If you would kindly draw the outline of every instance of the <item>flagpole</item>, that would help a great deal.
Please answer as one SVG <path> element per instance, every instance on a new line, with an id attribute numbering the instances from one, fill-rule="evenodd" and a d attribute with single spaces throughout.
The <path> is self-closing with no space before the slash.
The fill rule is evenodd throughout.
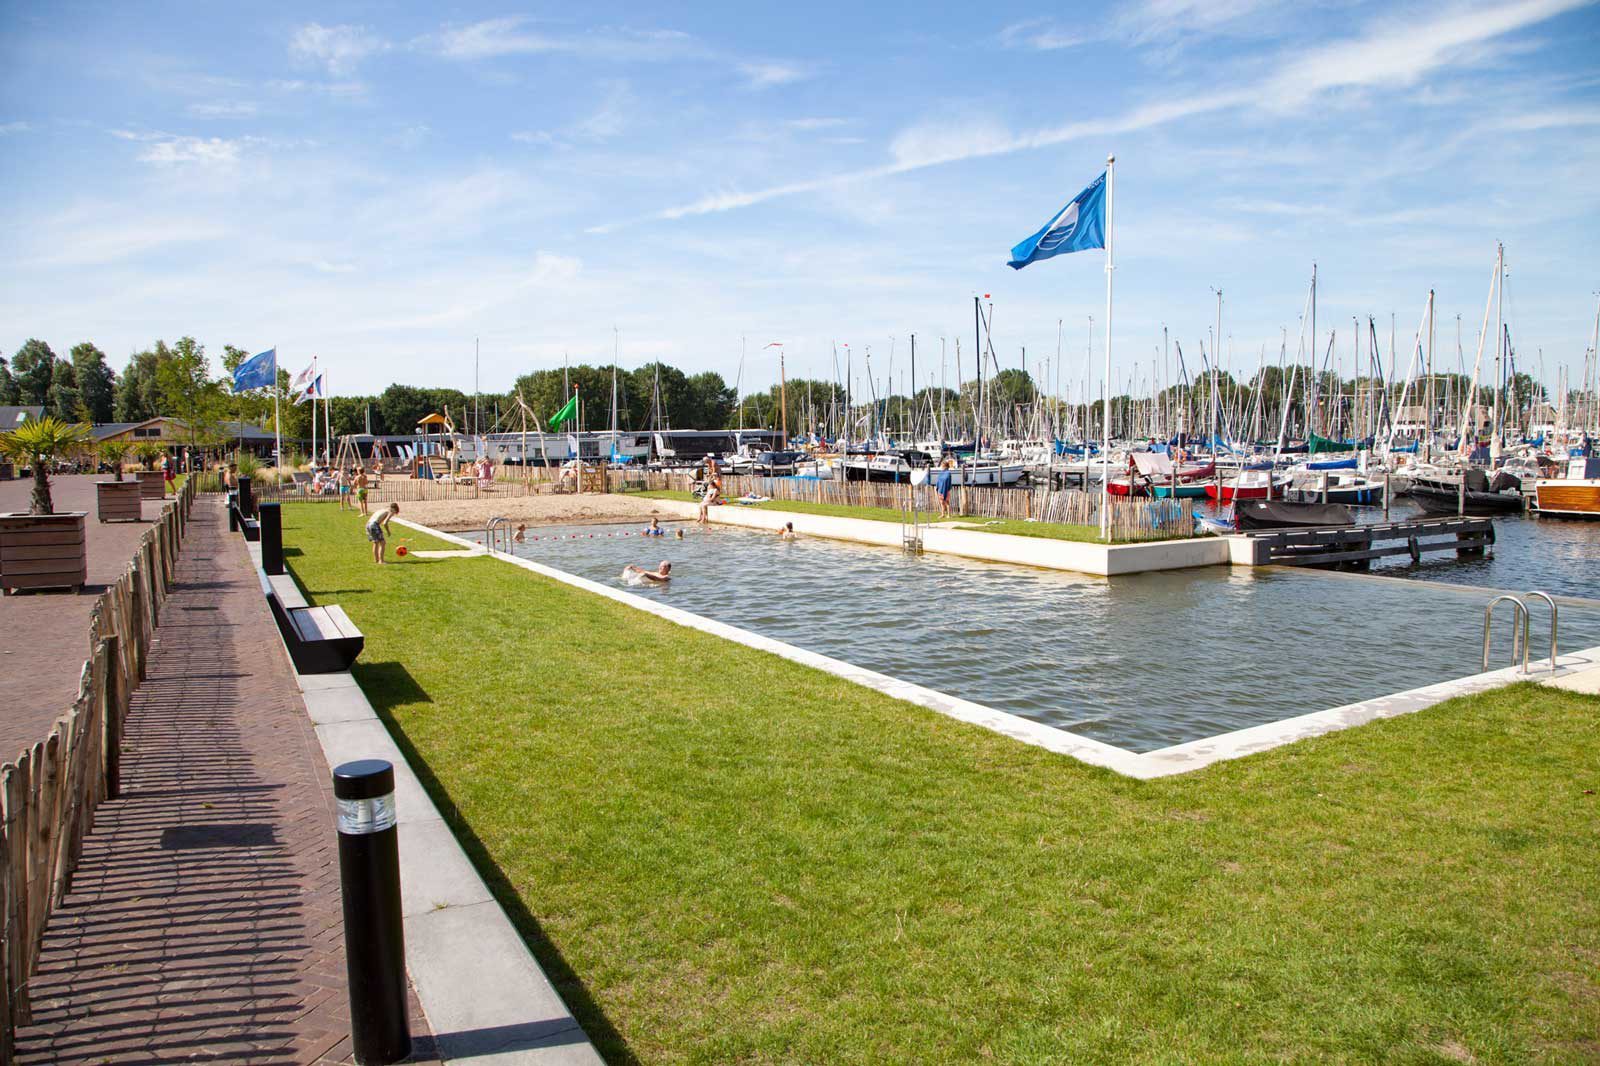
<path id="1" fill-rule="evenodd" d="M 276 343 L 273 347 L 273 362 L 272 389 L 274 397 L 275 448 L 274 463 L 275 468 L 281 469 L 282 463 L 281 436 L 281 416 L 279 406 L 279 389 L 277 385 L 277 379 L 278 357 L 276 351 Z"/>
<path id="2" fill-rule="evenodd" d="M 1110 406 L 1111 398 L 1113 276 L 1114 266 L 1113 255 L 1114 155 L 1108 155 L 1106 174 L 1106 322 L 1105 365 L 1106 393 L 1103 411 L 1101 533 L 1103 539 L 1110 540 L 1109 491 L 1109 450 L 1111 426 Z"/>

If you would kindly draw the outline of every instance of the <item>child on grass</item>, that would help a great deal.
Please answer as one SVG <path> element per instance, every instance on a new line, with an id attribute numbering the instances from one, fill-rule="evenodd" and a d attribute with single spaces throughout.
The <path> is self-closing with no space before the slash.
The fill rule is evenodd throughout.
<path id="1" fill-rule="evenodd" d="M 391 502 L 386 509 L 371 517 L 366 524 L 366 534 L 373 547 L 374 562 L 380 565 L 385 564 L 386 542 L 386 528 L 390 519 L 400 511 L 398 503 Z"/>

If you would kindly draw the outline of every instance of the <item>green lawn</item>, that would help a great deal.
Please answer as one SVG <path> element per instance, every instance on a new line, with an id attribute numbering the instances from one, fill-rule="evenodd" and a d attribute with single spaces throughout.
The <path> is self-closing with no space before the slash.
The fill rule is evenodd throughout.
<path id="1" fill-rule="evenodd" d="M 356 675 L 584 1026 L 611 1062 L 1593 1063 L 1600 1054 L 1600 797 L 1600 700 L 1523 685 L 1153 783 L 1124 779 L 482 557 L 372 566 L 356 515 L 291 503 L 283 511 L 293 571 L 314 600 L 341 603 L 368 637 Z"/>

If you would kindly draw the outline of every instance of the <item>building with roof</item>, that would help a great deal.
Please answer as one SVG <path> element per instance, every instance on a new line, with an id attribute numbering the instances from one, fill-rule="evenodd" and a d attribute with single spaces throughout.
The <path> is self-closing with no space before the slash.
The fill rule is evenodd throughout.
<path id="1" fill-rule="evenodd" d="M 31 420 L 36 421 L 42 418 L 46 409 L 42 406 L 25 406 L 5 405 L 0 407 L 0 432 L 6 432 L 14 429 L 26 422 Z"/>

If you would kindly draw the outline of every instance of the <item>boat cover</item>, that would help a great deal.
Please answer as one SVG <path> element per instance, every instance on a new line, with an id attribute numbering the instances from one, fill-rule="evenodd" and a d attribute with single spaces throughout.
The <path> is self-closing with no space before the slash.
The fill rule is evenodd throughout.
<path id="1" fill-rule="evenodd" d="M 1301 503 L 1273 500 L 1242 500 L 1235 504 L 1235 519 L 1240 530 L 1309 527 L 1346 526 L 1355 524 L 1349 508 L 1342 504 Z"/>

